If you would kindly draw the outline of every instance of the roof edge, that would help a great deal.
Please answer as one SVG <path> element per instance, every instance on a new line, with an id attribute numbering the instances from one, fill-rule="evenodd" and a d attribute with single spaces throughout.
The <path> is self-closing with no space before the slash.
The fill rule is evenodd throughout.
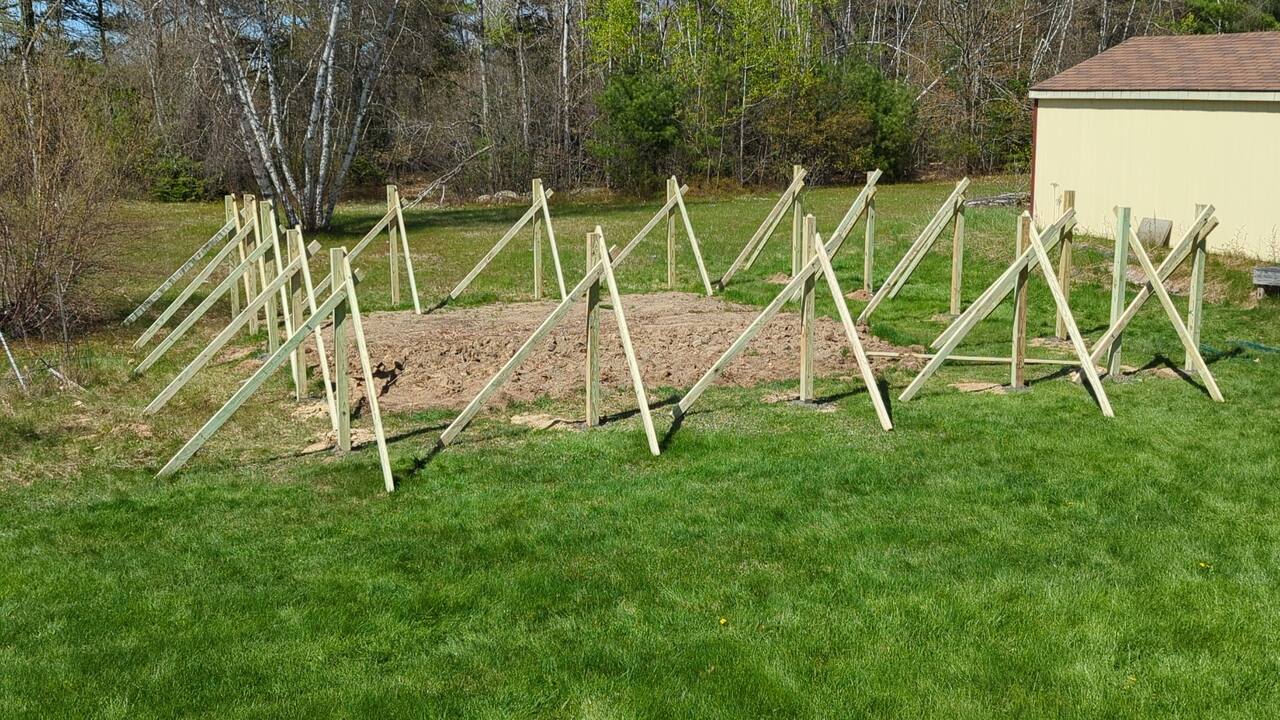
<path id="1" fill-rule="evenodd" d="M 1247 102 L 1280 102 L 1280 91 L 1166 90 L 1033 90 L 1029 92 L 1029 99 L 1102 99 L 1125 100 L 1185 100 Z"/>

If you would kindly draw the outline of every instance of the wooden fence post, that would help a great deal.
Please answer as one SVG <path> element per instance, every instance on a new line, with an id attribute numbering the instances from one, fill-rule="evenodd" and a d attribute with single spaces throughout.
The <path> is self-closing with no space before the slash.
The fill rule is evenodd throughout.
<path id="1" fill-rule="evenodd" d="M 600 422 L 600 402 L 601 398 L 599 349 L 600 345 L 599 318 L 601 285 L 598 276 L 587 288 L 586 367 L 585 365 L 586 399 L 585 407 L 587 427 L 597 427 Z M 586 266 L 591 269 L 601 259 L 597 257 L 597 242 L 594 232 L 587 232 L 586 247 Z"/>
<path id="2" fill-rule="evenodd" d="M 1187 327 L 1193 345 L 1198 349 L 1200 344 L 1203 315 L 1203 308 L 1207 259 L 1207 234 L 1199 234 L 1193 252 L 1188 304 Z M 1184 367 L 1189 372 L 1197 370 L 1191 353 L 1186 353 Z M 1202 204 L 1196 204 L 1196 217 L 1203 212 L 1206 206 Z"/>
<path id="3" fill-rule="evenodd" d="M 795 276 L 803 265 L 804 249 L 803 251 L 804 216 L 803 203 L 800 198 L 800 193 L 797 191 L 792 200 L 793 219 L 792 236 L 792 246 L 791 277 Z M 793 165 L 793 182 L 803 177 L 804 173 L 801 165 Z"/>
<path id="4" fill-rule="evenodd" d="M 224 223 L 233 223 L 238 226 L 236 220 L 238 213 L 235 200 L 233 195 L 226 195 L 224 198 Z M 232 286 L 230 292 L 231 314 L 232 319 L 239 314 L 241 304 L 240 299 L 239 284 Z"/>
<path id="5" fill-rule="evenodd" d="M 1073 230 L 1067 229 L 1064 233 L 1060 246 L 1058 282 L 1062 292 L 1065 304 L 1069 306 L 1071 294 L 1071 275 L 1073 268 Z M 1060 338 L 1068 338 L 1068 327 L 1065 315 L 1060 310 L 1056 317 L 1056 336 Z M 1075 190 L 1063 190 L 1061 212 L 1066 212 L 1075 208 Z"/>
<path id="6" fill-rule="evenodd" d="M 813 385 L 813 373 L 816 285 L 816 273 L 810 273 L 804 283 L 801 298 L 800 384 L 799 395 L 800 402 L 811 402 L 814 396 Z M 816 230 L 816 220 L 812 214 L 805 216 L 803 223 L 801 254 L 799 268 L 807 267 L 815 253 L 813 246 Z"/>
<path id="7" fill-rule="evenodd" d="M 874 291 L 874 282 L 873 278 L 874 268 L 874 253 L 876 218 L 875 200 L 873 195 L 868 201 L 866 208 L 866 218 L 864 247 L 863 290 L 869 294 Z"/>
<path id="8" fill-rule="evenodd" d="M 1117 206 L 1113 263 L 1113 279 L 1110 315 L 1110 325 L 1118 323 L 1125 309 L 1127 297 L 1127 278 L 1126 274 L 1129 250 L 1128 243 L 1131 230 L 1131 208 Z M 1122 337 L 1118 336 L 1110 347 L 1106 364 L 1108 377 L 1116 378 L 1121 374 L 1121 351 Z"/>
<path id="9" fill-rule="evenodd" d="M 1025 387 L 1025 363 L 1027 342 L 1026 333 L 1028 310 L 1027 284 L 1029 277 L 1029 268 L 1024 266 L 1017 276 L 1015 288 L 1011 373 L 1011 387 L 1017 389 Z M 1028 247 L 1028 239 L 1032 232 L 1030 213 L 1025 211 L 1019 216 L 1016 234 L 1016 247 L 1015 258 L 1021 257 Z"/>
<path id="10" fill-rule="evenodd" d="M 289 284 L 289 293 L 291 297 L 291 327 L 294 331 L 302 326 L 304 320 L 303 305 L 306 300 L 301 273 L 295 272 L 290 275 Z M 292 366 L 294 373 L 295 399 L 300 402 L 306 397 L 307 367 L 303 346 L 299 345 L 294 352 L 294 360 Z M 286 249 L 291 262 L 296 258 L 302 263 L 309 263 L 306 250 L 302 243 L 301 232 L 296 228 L 288 228 L 286 232 Z"/>
<path id="11" fill-rule="evenodd" d="M 400 302 L 400 288 L 397 227 L 394 223 L 388 223 L 389 243 L 388 253 L 389 263 L 390 300 L 393 307 L 398 307 Z M 386 185 L 386 194 L 387 210 L 389 211 L 393 208 L 394 198 L 393 192 L 394 186 Z"/>
<path id="12" fill-rule="evenodd" d="M 333 340 L 334 374 L 336 413 L 338 423 L 336 445 L 342 451 L 351 451 L 350 415 L 350 401 L 348 379 L 349 315 L 345 301 L 336 305 L 333 312 Z M 332 292 L 337 292 L 344 286 L 343 265 L 346 255 L 343 248 L 332 248 L 330 252 Z M 375 388 L 370 387 L 365 390 L 369 393 L 375 392 Z"/>
<path id="13" fill-rule="evenodd" d="M 950 300 L 949 310 L 951 315 L 956 317 L 960 312 L 964 250 L 965 222 L 965 196 L 963 193 L 957 198 L 953 220 L 953 237 Z"/>
<path id="14" fill-rule="evenodd" d="M 254 217 L 254 236 L 257 243 L 264 244 L 268 241 L 266 234 L 270 225 L 271 200 L 266 200 L 258 204 L 258 212 Z M 277 322 L 277 307 L 275 297 L 270 297 L 265 307 L 266 313 L 269 352 L 275 352 L 279 345 L 279 330 Z M 257 270 L 258 287 L 265 287 L 269 282 L 266 271 L 266 261 L 263 255 L 258 255 Z"/>
<path id="15" fill-rule="evenodd" d="M 666 229 L 667 251 L 667 284 L 668 290 L 674 290 L 676 282 L 675 257 L 675 210 L 674 197 L 678 190 L 677 181 L 673 175 L 666 181 L 666 203 L 668 207 Z M 588 262 L 588 267 L 592 263 Z"/>
<path id="16" fill-rule="evenodd" d="M 245 273 L 242 277 L 243 290 L 246 303 L 256 295 L 252 273 Z M 257 213 L 255 196 L 251 194 L 244 194 L 244 208 L 252 218 Z M 240 263 L 244 261 L 251 249 L 248 245 L 250 241 L 248 235 L 239 242 L 237 250 Z M 255 336 L 260 330 L 260 317 L 256 315 L 250 319 L 248 326 L 248 333 Z M 243 229 L 245 221 L 237 214 L 237 232 Z M 252 220 L 246 221 L 252 226 Z"/>
<path id="17" fill-rule="evenodd" d="M 542 216 L 536 215 L 533 222 L 533 295 L 535 300 L 542 300 L 543 292 L 542 241 Z M 531 197 L 533 202 L 537 202 L 540 195 L 542 180 L 533 178 L 531 186 Z"/>

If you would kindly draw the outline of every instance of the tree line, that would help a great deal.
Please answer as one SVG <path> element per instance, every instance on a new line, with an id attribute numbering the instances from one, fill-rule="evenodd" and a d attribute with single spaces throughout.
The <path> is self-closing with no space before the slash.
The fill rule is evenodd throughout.
<path id="1" fill-rule="evenodd" d="M 655 190 L 669 173 L 706 188 L 779 183 L 801 162 L 818 182 L 851 182 L 875 166 L 890 178 L 1024 170 L 1028 162 L 1030 130 L 1027 90 L 1035 83 L 1133 35 L 1243 31 L 1278 27 L 1280 0 L 174 0 L 0 0 L 0 90 L 10 121 L 0 127 L 0 278 L 0 314 L 13 315 L 10 284 L 34 282 L 13 257 L 25 234 L 57 203 L 91 216 L 118 197 L 194 200 L 237 189 L 275 198 L 290 220 L 312 229 L 327 226 L 338 201 L 361 189 L 438 174 L 474 156 L 450 184 L 454 193 L 522 189 L 537 175 L 558 188 L 599 186 L 635 194 Z M 94 184 L 89 193 L 61 192 L 78 184 Z"/>

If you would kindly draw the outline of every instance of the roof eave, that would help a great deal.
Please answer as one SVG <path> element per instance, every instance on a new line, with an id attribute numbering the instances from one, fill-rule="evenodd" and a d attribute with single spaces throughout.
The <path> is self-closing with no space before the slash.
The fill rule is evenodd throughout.
<path id="1" fill-rule="evenodd" d="M 1037 100 L 1048 99 L 1101 99 L 1124 100 L 1184 100 L 1245 102 L 1280 102 L 1280 90 L 1272 91 L 1197 90 L 1062 90 L 1032 89 L 1029 93 L 1029 98 Z"/>

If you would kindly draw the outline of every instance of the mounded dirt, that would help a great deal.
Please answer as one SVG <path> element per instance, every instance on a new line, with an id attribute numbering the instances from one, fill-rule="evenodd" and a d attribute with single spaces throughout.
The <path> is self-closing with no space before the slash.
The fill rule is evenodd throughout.
<path id="1" fill-rule="evenodd" d="M 406 311 L 369 313 L 363 319 L 381 406 L 386 409 L 461 408 L 483 387 L 557 305 L 554 300 L 456 309 L 442 309 L 422 317 Z M 645 384 L 650 393 L 661 387 L 688 388 L 709 368 L 759 313 L 760 309 L 682 292 L 625 296 L 622 302 Z M 496 406 L 539 399 L 583 397 L 586 302 L 580 302 L 517 369 L 489 404 Z M 769 322 L 719 378 L 716 384 L 740 386 L 798 378 L 799 316 L 794 310 L 783 312 Z M 815 369 L 819 375 L 855 375 L 858 370 L 841 325 L 833 319 L 817 318 Z M 605 395 L 632 392 L 612 310 L 607 309 L 607 295 L 601 313 L 601 377 Z M 364 388 L 354 347 L 348 369 L 355 395 L 363 397 Z M 864 334 L 866 350 L 901 350 Z M 890 361 L 871 359 L 878 368 Z"/>

